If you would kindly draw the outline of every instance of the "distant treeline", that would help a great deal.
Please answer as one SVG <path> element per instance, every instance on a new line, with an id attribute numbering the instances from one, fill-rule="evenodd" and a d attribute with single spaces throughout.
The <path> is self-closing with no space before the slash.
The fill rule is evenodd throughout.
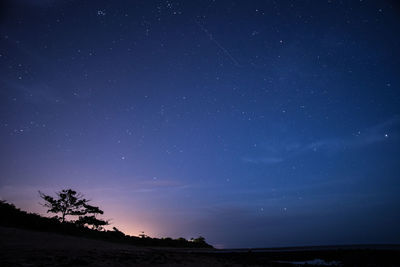
<path id="1" fill-rule="evenodd" d="M 104 230 L 102 231 L 75 224 L 74 222 L 60 222 L 60 220 L 56 218 L 43 217 L 37 214 L 23 211 L 17 208 L 12 204 L 0 200 L 0 224 L 1 226 L 27 229 L 46 232 L 51 232 L 82 237 L 98 239 L 102 240 L 135 245 L 140 246 L 156 246 L 171 247 L 194 248 L 212 248 L 212 246 L 206 243 L 205 239 L 201 237 L 189 240 L 182 238 L 175 239 L 169 238 L 153 238 L 143 235 L 140 237 L 126 235 L 115 227 L 111 230 Z"/>

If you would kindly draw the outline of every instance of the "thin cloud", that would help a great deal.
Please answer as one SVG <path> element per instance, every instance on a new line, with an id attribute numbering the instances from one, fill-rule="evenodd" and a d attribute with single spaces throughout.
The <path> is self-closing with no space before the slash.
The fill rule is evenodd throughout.
<path id="1" fill-rule="evenodd" d="M 256 158 L 252 158 L 247 157 L 243 158 L 243 161 L 248 163 L 259 164 L 276 164 L 284 161 L 284 159 L 279 157 L 270 157 Z"/>
<path id="2" fill-rule="evenodd" d="M 57 95 L 57 92 L 50 87 L 50 86 L 46 84 L 30 85 L 29 86 L 21 85 L 4 81 L 0 81 L 0 83 L 7 87 L 11 89 L 15 92 L 15 97 L 17 100 L 22 99 L 26 103 L 41 105 L 42 104 L 58 104 L 66 102 L 60 95 Z"/>
<path id="3" fill-rule="evenodd" d="M 296 141 L 283 142 L 284 144 L 275 143 L 265 147 L 265 151 L 263 151 L 269 155 L 264 154 L 263 156 L 255 157 L 248 156 L 241 159 L 243 162 L 255 164 L 262 164 L 271 165 L 280 163 L 290 158 L 294 158 L 312 152 L 339 153 L 351 149 L 356 149 L 380 143 L 385 141 L 389 138 L 397 138 L 396 128 L 400 123 L 400 115 L 395 115 L 387 120 L 366 129 L 359 131 L 348 137 L 334 138 L 327 138 L 308 143 L 303 143 Z"/>
<path id="4" fill-rule="evenodd" d="M 400 116 L 397 115 L 383 122 L 366 129 L 363 131 L 359 131 L 350 137 L 346 138 L 339 138 L 323 139 L 316 142 L 311 143 L 303 147 L 303 152 L 320 150 L 324 150 L 332 152 L 336 152 L 341 150 L 350 149 L 360 148 L 366 146 L 371 145 L 385 141 L 388 138 L 397 136 L 391 132 L 392 128 L 393 128 L 400 123 Z"/>

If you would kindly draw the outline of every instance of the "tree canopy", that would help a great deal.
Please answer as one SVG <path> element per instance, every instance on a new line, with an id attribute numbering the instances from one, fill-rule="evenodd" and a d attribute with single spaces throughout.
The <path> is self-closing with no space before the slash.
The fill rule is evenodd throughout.
<path id="1" fill-rule="evenodd" d="M 48 208 L 47 213 L 54 213 L 56 218 L 62 222 L 66 222 L 66 216 L 79 216 L 78 220 L 73 221 L 78 225 L 85 226 L 92 226 L 93 229 L 101 230 L 104 226 L 109 224 L 108 221 L 103 220 L 96 218 L 96 214 L 105 214 L 99 207 L 93 206 L 89 204 L 90 200 L 84 198 L 84 196 L 80 193 L 71 189 L 63 189 L 63 190 L 56 192 L 56 198 L 45 194 L 40 191 L 39 192 L 40 197 L 45 201 L 42 205 L 47 208 Z M 62 216 L 58 216 L 59 213 Z"/>

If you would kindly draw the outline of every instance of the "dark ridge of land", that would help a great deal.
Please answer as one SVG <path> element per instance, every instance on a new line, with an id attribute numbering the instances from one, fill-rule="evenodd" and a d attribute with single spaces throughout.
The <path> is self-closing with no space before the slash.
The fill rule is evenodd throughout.
<path id="1" fill-rule="evenodd" d="M 0 266 L 117 266 L 269 266 L 400 266 L 400 245 L 367 245 L 270 248 L 216 250 L 206 243 L 195 243 L 182 239 L 167 239 L 143 238 L 128 236 L 119 231 L 97 231 L 86 228 L 78 227 L 72 223 L 61 223 L 56 220 L 25 212 L 18 209 L 13 205 L 0 200 Z"/>
<path id="2" fill-rule="evenodd" d="M 80 237 L 90 238 L 99 240 L 108 241 L 139 246 L 177 247 L 184 248 L 213 248 L 211 245 L 207 244 L 204 238 L 200 237 L 193 240 L 187 240 L 183 238 L 174 239 L 170 238 L 154 238 L 147 236 L 140 237 L 127 235 L 115 228 L 111 231 L 107 230 L 103 231 L 91 229 L 90 228 L 75 224 L 74 222 L 65 222 L 61 223 L 58 219 L 45 217 L 39 215 L 34 213 L 28 213 L 17 208 L 13 205 L 4 201 L 0 201 L 0 213 L 1 215 L 0 226 L 18 228 L 37 231 L 56 233 Z"/>
<path id="3" fill-rule="evenodd" d="M 291 251 L 275 249 L 271 251 L 233 250 L 220 250 L 203 248 L 178 248 L 144 247 L 66 235 L 44 232 L 40 232 L 23 229 L 0 227 L 0 266 L 8 267 L 15 266 L 150 266 L 205 266 L 209 267 L 220 266 L 327 266 L 323 264 L 332 264 L 329 266 L 400 266 L 399 249 L 350 248 L 342 247 L 319 250 L 318 247 L 313 247 L 309 250 L 305 249 Z M 318 263 L 321 265 L 304 265 L 308 261 L 312 263 Z M 299 263 L 297 265 L 291 264 L 291 262 Z"/>

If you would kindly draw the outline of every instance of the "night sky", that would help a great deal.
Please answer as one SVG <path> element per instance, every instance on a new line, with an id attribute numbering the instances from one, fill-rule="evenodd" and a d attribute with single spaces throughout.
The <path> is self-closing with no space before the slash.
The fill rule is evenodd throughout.
<path id="1" fill-rule="evenodd" d="M 105 211 L 104 218 L 112 219 L 112 225 L 130 235 L 138 235 L 140 231 L 155 237 L 205 237 L 208 242 L 218 247 L 256 247 L 368 243 L 400 243 L 400 9 L 395 2 L 376 1 L 108 1 L 2 0 L 0 9 L 0 197 L 25 210 L 45 214 L 37 190 L 50 194 L 60 189 L 73 188 L 83 193 Z"/>

